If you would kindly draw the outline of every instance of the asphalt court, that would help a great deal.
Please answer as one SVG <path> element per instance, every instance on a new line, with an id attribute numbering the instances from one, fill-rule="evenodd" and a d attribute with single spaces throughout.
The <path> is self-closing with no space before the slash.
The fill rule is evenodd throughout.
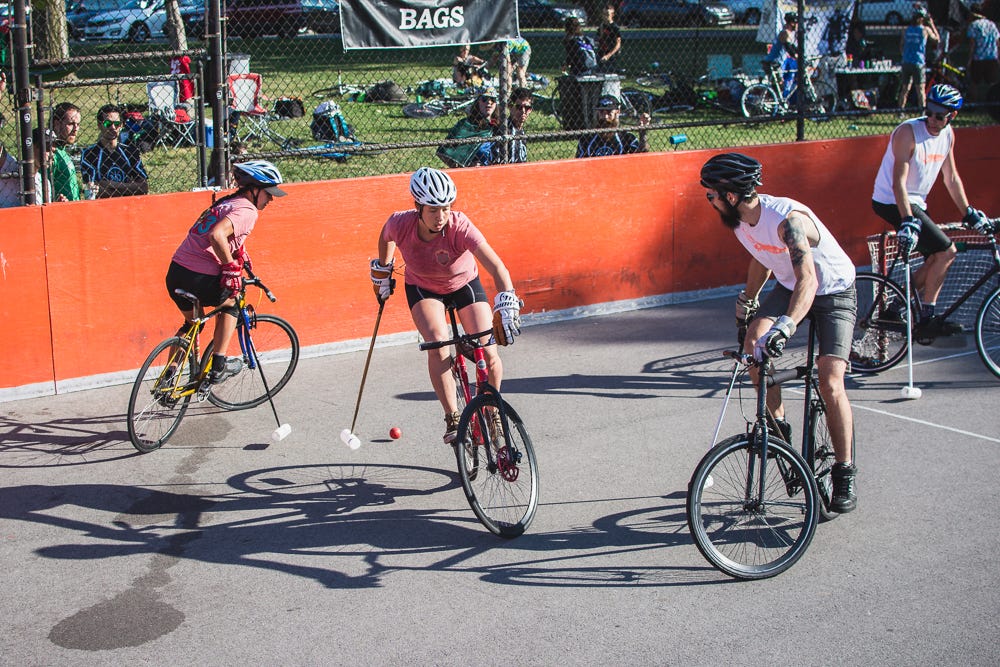
<path id="1" fill-rule="evenodd" d="M 907 376 L 904 364 L 882 375 L 850 378 L 848 389 L 856 415 L 859 510 L 820 527 L 805 557 L 779 578 L 737 583 L 708 566 L 691 541 L 683 514 L 687 481 L 711 441 L 731 365 L 721 354 L 735 338 L 730 297 L 530 326 L 504 354 L 504 395 L 523 417 L 538 454 L 541 505 L 526 535 L 505 542 L 479 526 L 458 485 L 453 456 L 440 440 L 443 424 L 417 343 L 375 348 L 355 430 L 365 443 L 355 452 L 343 446 L 338 433 L 350 426 L 366 351 L 304 359 L 276 402 L 280 418 L 294 429 L 281 444 L 268 442 L 275 423 L 268 407 L 228 414 L 206 404 L 192 409 L 170 443 L 156 453 L 136 455 L 125 435 L 126 385 L 2 404 L 0 431 L 0 557 L 5 566 L 0 663 L 45 665 L 281 662 L 285 664 L 718 664 L 738 658 L 742 663 L 997 664 L 1000 570 L 995 564 L 999 538 L 991 520 L 1000 508 L 995 472 L 1000 466 L 1000 382 L 979 361 L 972 337 L 914 350 L 914 376 L 923 398 L 907 402 L 898 396 Z M 732 402 L 722 429 L 723 436 L 742 431 L 739 402 Z M 799 393 L 793 385 L 785 394 L 796 427 Z M 398 441 L 387 436 L 394 425 L 404 432 Z"/>

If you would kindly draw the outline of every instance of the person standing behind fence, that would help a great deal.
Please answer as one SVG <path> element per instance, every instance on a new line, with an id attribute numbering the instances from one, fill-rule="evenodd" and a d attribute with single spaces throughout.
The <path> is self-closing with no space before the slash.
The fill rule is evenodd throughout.
<path id="1" fill-rule="evenodd" d="M 783 96 L 787 97 L 790 93 L 795 82 L 795 71 L 797 67 L 798 51 L 797 40 L 798 14 L 794 12 L 787 12 L 784 17 L 784 25 L 763 61 L 764 66 L 770 69 L 776 85 L 782 90 Z"/>
<path id="2" fill-rule="evenodd" d="M 518 36 L 507 41 L 508 61 L 507 80 L 508 86 L 515 85 L 522 88 L 527 86 L 528 71 L 531 55 L 531 46 L 525 38 Z"/>
<path id="3" fill-rule="evenodd" d="M 95 184 L 97 188 L 97 197 L 104 198 L 144 194 L 148 194 L 148 177 L 138 149 L 135 145 L 120 143 L 120 137 L 123 123 L 119 107 L 112 104 L 101 106 L 97 114 L 97 118 L 100 135 L 97 143 L 84 149 L 81 156 L 81 170 L 85 184 Z"/>
<path id="4" fill-rule="evenodd" d="M 584 136 L 579 139 L 576 155 L 577 158 L 593 157 L 628 154 L 647 152 L 649 148 L 644 127 L 650 123 L 650 114 L 640 114 L 639 121 L 640 128 L 638 138 L 630 132 L 619 131 L 621 102 L 615 96 L 603 95 L 599 98 L 595 108 L 596 126 L 599 130 L 593 134 Z"/>
<path id="5" fill-rule="evenodd" d="M 65 197 L 65 201 L 76 201 L 81 199 L 81 190 L 75 164 L 67 149 L 77 143 L 82 117 L 80 110 L 75 104 L 68 102 L 63 102 L 58 104 L 53 108 L 51 125 L 56 136 L 55 151 L 53 157 L 51 173 L 53 194 L 56 198 Z"/>
<path id="6" fill-rule="evenodd" d="M 905 108 L 911 85 L 916 95 L 918 108 L 923 108 L 925 103 L 925 72 L 927 43 L 940 41 L 940 36 L 932 18 L 922 6 L 918 6 L 914 10 L 910 25 L 905 29 L 901 37 L 900 44 L 902 55 L 898 94 L 898 107 Z"/>
<path id="7" fill-rule="evenodd" d="M 566 55 L 563 70 L 571 75 L 577 76 L 591 73 L 598 67 L 596 50 L 590 38 L 583 35 L 581 22 L 576 17 L 568 17 L 565 22 L 565 33 L 563 39 L 563 44 Z"/>
<path id="8" fill-rule="evenodd" d="M 615 73 L 618 59 L 622 44 L 620 27 L 615 23 L 615 6 L 610 3 L 605 6 L 603 13 L 603 20 L 598 29 L 597 46 L 597 58 L 599 71 L 607 73 Z"/>
<path id="9" fill-rule="evenodd" d="M 969 6 L 972 14 L 966 35 L 969 40 L 969 57 L 967 65 L 967 73 L 969 78 L 968 97 L 970 101 L 977 101 L 984 97 L 984 89 L 1000 80 L 1000 60 L 998 60 L 998 40 L 1000 33 L 995 23 L 982 14 L 982 4 L 976 3 Z"/>

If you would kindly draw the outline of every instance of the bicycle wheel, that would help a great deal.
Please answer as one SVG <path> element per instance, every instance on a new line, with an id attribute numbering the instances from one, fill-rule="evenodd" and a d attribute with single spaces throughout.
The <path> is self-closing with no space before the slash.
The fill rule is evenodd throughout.
<path id="1" fill-rule="evenodd" d="M 741 97 L 741 109 L 745 117 L 752 118 L 772 117 L 776 115 L 780 105 L 780 99 L 777 92 L 769 86 L 762 84 L 752 84 L 745 89 Z"/>
<path id="2" fill-rule="evenodd" d="M 402 109 L 403 116 L 419 119 L 437 117 L 445 114 L 447 110 L 442 102 L 438 100 L 424 103 L 412 103 L 404 105 Z"/>
<path id="3" fill-rule="evenodd" d="M 183 388 L 198 377 L 199 370 L 192 357 L 184 358 L 188 341 L 180 337 L 174 337 L 163 341 L 152 351 L 143 364 L 133 385 L 127 411 L 127 427 L 130 441 L 137 450 L 143 453 L 149 453 L 161 447 L 177 429 L 189 405 L 191 394 L 181 395 Z"/>
<path id="4" fill-rule="evenodd" d="M 258 406 L 267 400 L 268 395 L 264 387 L 265 378 L 272 398 L 287 384 L 296 367 L 300 351 L 298 338 L 291 325 L 281 318 L 271 315 L 252 315 L 250 330 L 238 328 L 236 333 L 240 336 L 247 334 L 241 341 L 243 352 L 243 369 L 220 384 L 213 385 L 208 398 L 211 403 L 228 410 L 242 410 Z M 211 343 L 205 351 L 204 364 L 214 351 Z M 256 351 L 256 361 L 254 361 L 250 350 Z"/>
<path id="5" fill-rule="evenodd" d="M 479 465 L 479 452 L 482 438 L 478 436 L 478 421 L 471 429 L 471 437 L 461 440 L 457 436 L 455 442 L 456 456 L 464 459 L 466 474 L 470 480 L 475 480 L 478 475 Z M 450 362 L 456 389 L 456 401 L 458 413 L 464 413 L 467 403 L 464 387 L 466 382 L 465 376 L 461 373 L 453 354 Z M 461 471 L 462 464 L 460 461 L 459 466 Z"/>
<path id="6" fill-rule="evenodd" d="M 977 348 L 982 361 L 995 376 L 1000 377 L 1000 289 L 997 289 L 986 299 L 978 312 L 975 328 Z"/>
<path id="7" fill-rule="evenodd" d="M 499 418 L 498 409 L 500 399 L 495 394 L 482 394 L 475 397 L 466 408 L 459 423 L 457 441 L 461 448 L 467 440 L 474 440 L 474 427 L 478 421 L 480 428 L 480 466 L 475 478 L 470 477 L 465 456 L 457 455 L 460 476 L 468 502 L 481 523 L 494 534 L 506 538 L 512 538 L 521 535 L 533 519 L 538 499 L 538 476 L 536 460 L 531 441 L 519 416 L 507 403 L 503 402 L 505 419 L 501 428 L 497 429 L 494 425 Z"/>
<path id="8" fill-rule="evenodd" d="M 905 318 L 906 300 L 902 291 L 895 283 L 878 274 L 860 271 L 856 276 L 857 312 L 850 357 L 852 371 L 867 373 L 877 373 L 893 367 L 905 357 L 908 343 Z M 911 317 L 915 316 L 911 303 Z"/>
<path id="9" fill-rule="evenodd" d="M 810 110 L 815 112 L 828 114 L 834 111 L 837 103 L 837 96 L 836 91 L 833 86 L 824 81 L 816 81 L 812 83 L 815 103 L 810 105 Z"/>
<path id="10" fill-rule="evenodd" d="M 815 532 L 818 519 L 816 486 L 811 473 L 799 454 L 788 445 L 779 441 L 769 440 L 766 475 L 763 489 L 758 488 L 761 461 L 758 448 L 751 445 L 747 433 L 729 438 L 712 448 L 700 462 L 690 481 L 687 499 L 687 513 L 689 528 L 699 550 L 712 565 L 728 575 L 742 579 L 757 579 L 775 576 L 791 567 L 805 552 Z"/>
<path id="11" fill-rule="evenodd" d="M 808 427 L 809 439 L 807 446 L 806 459 L 811 467 L 816 483 L 818 495 L 818 507 L 821 521 L 829 521 L 835 519 L 840 514 L 829 509 L 832 498 L 833 488 L 831 470 L 836 461 L 834 451 L 826 420 L 826 410 L 822 402 L 815 400 L 810 405 Z"/>

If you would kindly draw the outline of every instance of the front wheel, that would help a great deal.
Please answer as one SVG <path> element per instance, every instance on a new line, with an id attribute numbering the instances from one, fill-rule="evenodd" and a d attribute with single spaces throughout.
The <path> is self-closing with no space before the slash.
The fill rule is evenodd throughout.
<path id="1" fill-rule="evenodd" d="M 767 460 L 762 460 L 759 447 L 752 443 L 746 433 L 730 438 L 713 447 L 700 462 L 689 483 L 687 502 L 688 525 L 698 549 L 710 563 L 724 573 L 739 579 L 760 579 L 774 576 L 788 569 L 804 554 L 814 534 L 818 520 L 816 486 L 810 470 L 797 452 L 781 441 L 769 440 Z M 761 488 L 760 467 L 766 463 L 765 477 Z"/>
<path id="2" fill-rule="evenodd" d="M 475 397 L 463 412 L 458 429 L 456 454 L 461 480 L 468 502 L 479 520 L 488 530 L 501 537 L 512 538 L 523 534 L 533 518 L 538 503 L 538 474 L 535 454 L 522 420 L 506 402 L 502 402 L 503 416 L 499 410 L 502 401 L 494 393 L 484 393 Z M 479 450 L 478 473 L 473 477 L 467 464 L 468 458 L 462 454 L 466 442 L 475 442 Z"/>
<path id="3" fill-rule="evenodd" d="M 160 448 L 177 429 L 188 407 L 193 391 L 192 383 L 199 377 L 199 370 L 192 357 L 186 357 L 187 341 L 179 336 L 162 341 L 155 347 L 143 364 L 134 383 L 130 396 L 127 412 L 127 427 L 130 441 L 139 452 L 148 453 Z"/>
<path id="4" fill-rule="evenodd" d="M 975 330 L 977 347 L 980 357 L 989 370 L 996 376 L 1000 378 L 1000 289 L 997 289 L 985 300 L 978 313 Z"/>
<path id="5" fill-rule="evenodd" d="M 780 106 L 780 98 L 778 94 L 772 87 L 762 84 L 754 84 L 747 87 L 744 91 L 741 98 L 741 108 L 744 116 L 748 118 L 757 118 L 772 117 L 776 115 Z"/>
<path id="6" fill-rule="evenodd" d="M 237 327 L 242 353 L 243 365 L 241 371 L 218 384 L 212 385 L 209 401 L 215 405 L 228 410 L 241 410 L 259 406 L 269 398 L 264 386 L 265 380 L 272 398 L 288 383 L 297 365 L 300 351 L 298 338 L 290 324 L 275 315 L 248 315 L 249 327 Z M 209 344 L 206 349 L 202 364 L 207 364 L 213 352 L 213 345 Z"/>
<path id="7" fill-rule="evenodd" d="M 860 272 L 856 275 L 857 313 L 850 355 L 851 370 L 864 373 L 877 373 L 891 368 L 900 362 L 906 355 L 908 343 L 906 323 L 907 301 L 902 290 L 895 283 L 876 273 Z M 909 317 L 914 318 L 916 314 L 911 303 Z"/>

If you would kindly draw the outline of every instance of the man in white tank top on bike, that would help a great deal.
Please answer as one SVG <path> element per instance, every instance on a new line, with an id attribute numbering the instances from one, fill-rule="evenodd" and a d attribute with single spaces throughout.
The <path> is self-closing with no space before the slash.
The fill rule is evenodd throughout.
<path id="1" fill-rule="evenodd" d="M 856 508 L 855 467 L 852 460 L 853 414 L 844 386 L 856 315 L 855 266 L 819 218 L 806 206 L 794 200 L 757 193 L 756 187 L 762 183 L 760 162 L 740 153 L 725 153 L 711 158 L 701 167 L 701 183 L 711 206 L 751 255 L 746 287 L 736 301 L 736 317 L 744 350 L 760 360 L 765 353 L 772 358 L 780 356 L 788 339 L 795 333 L 798 324 L 808 316 L 814 317 L 819 345 L 818 367 L 820 392 L 827 406 L 827 422 L 837 461 L 831 472 L 833 489 L 830 509 L 843 514 Z M 768 388 L 767 403 L 787 443 L 791 438 L 791 428 L 785 420 L 779 385 Z M 757 297 L 772 273 L 778 283 L 759 304 Z"/>
<path id="2" fill-rule="evenodd" d="M 940 172 L 951 199 L 963 215 L 962 221 L 966 226 L 984 234 L 993 234 L 995 230 L 992 223 L 983 212 L 970 206 L 954 158 L 954 132 L 950 125 L 964 102 L 961 95 L 953 86 L 937 83 L 927 94 L 925 115 L 902 123 L 893 130 L 876 178 L 872 199 L 873 210 L 896 229 L 899 253 L 906 262 L 914 248 L 924 256 L 924 264 L 914 273 L 913 282 L 921 298 L 922 307 L 913 337 L 918 340 L 956 334 L 962 331 L 961 326 L 935 316 L 936 302 L 947 273 L 956 256 L 955 246 L 948 237 L 927 214 L 926 198 Z"/>

